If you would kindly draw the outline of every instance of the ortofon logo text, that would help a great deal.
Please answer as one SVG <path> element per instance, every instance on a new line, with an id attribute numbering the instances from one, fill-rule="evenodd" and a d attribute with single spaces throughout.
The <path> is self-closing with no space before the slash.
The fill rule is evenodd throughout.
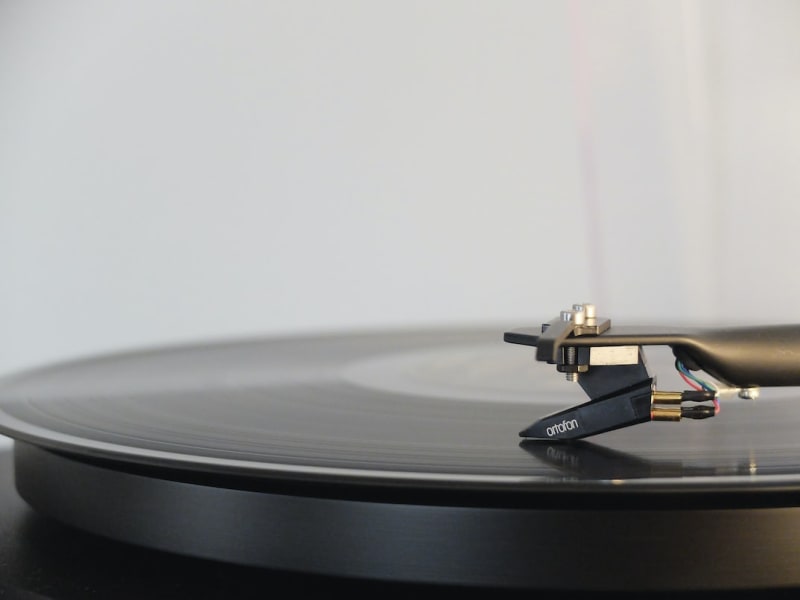
<path id="1" fill-rule="evenodd" d="M 574 418 L 570 420 L 563 419 L 562 422 L 549 426 L 546 430 L 546 434 L 550 437 L 560 433 L 564 433 L 578 428 L 579 426 L 577 419 Z"/>

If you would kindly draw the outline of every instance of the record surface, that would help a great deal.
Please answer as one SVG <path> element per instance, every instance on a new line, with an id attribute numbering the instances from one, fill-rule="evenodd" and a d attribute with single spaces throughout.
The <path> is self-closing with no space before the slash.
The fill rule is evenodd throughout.
<path id="1" fill-rule="evenodd" d="M 77 527 L 138 545 L 248 565 L 352 577 L 552 589 L 692 589 L 799 585 L 800 569 L 786 560 L 800 539 L 800 397 L 795 389 L 765 390 L 757 401 L 724 397 L 720 414 L 709 420 L 643 424 L 573 443 L 529 442 L 518 434 L 536 418 L 585 400 L 579 387 L 545 364 L 535 361 L 532 349 L 503 342 L 503 328 L 383 332 L 242 340 L 148 349 L 57 364 L 5 378 L 0 385 L 0 432 L 17 441 L 17 485 L 22 496 L 39 510 Z M 649 367 L 662 389 L 682 389 L 669 354 L 647 349 Z M 686 549 L 687 545 L 725 557 L 711 568 Z M 586 559 L 582 578 L 570 577 L 573 561 Z M 632 570 L 619 573 L 621 557 Z M 665 569 L 648 567 L 656 557 Z"/>
<path id="2" fill-rule="evenodd" d="M 523 443 L 518 432 L 540 416 L 586 400 L 581 390 L 548 365 L 534 361 L 533 349 L 504 343 L 499 329 L 443 331 L 393 332 L 234 341 L 144 350 L 64 363 L 9 377 L 0 384 L 0 432 L 48 448 L 125 461 L 262 476 L 359 482 L 377 480 L 412 486 L 444 485 L 471 488 L 553 489 L 564 486 L 597 489 L 609 486 L 702 486 L 800 484 L 800 396 L 795 389 L 765 390 L 755 402 L 725 397 L 719 417 L 701 422 L 650 423 L 596 436 L 579 445 Z M 663 390 L 674 373 L 668 359 L 659 363 L 653 349 L 648 349 L 649 368 Z"/>

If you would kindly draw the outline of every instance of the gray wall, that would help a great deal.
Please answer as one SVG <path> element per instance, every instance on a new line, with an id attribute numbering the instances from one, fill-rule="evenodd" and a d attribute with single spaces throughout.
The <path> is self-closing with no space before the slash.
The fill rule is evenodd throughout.
<path id="1" fill-rule="evenodd" d="M 0 372 L 54 360 L 133 346 L 266 334 L 451 324 L 497 323 L 498 328 L 539 323 L 576 301 L 593 301 L 613 321 L 800 322 L 800 280 L 795 270 L 800 209 L 800 4 L 793 0 L 609 1 L 320 0 L 260 1 L 147 0 L 138 2 L 7 0 L 0 4 Z"/>

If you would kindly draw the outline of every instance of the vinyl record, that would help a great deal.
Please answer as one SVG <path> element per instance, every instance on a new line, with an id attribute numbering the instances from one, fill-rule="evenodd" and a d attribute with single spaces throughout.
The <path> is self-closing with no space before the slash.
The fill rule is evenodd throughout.
<path id="1" fill-rule="evenodd" d="M 761 562 L 792 550 L 800 540 L 800 439 L 796 434 L 800 405 L 796 390 L 765 390 L 758 400 L 726 398 L 716 419 L 670 423 L 650 422 L 570 444 L 521 440 L 519 432 L 539 417 L 585 400 L 579 387 L 533 356 L 532 349 L 503 342 L 503 328 L 444 329 L 238 340 L 158 348 L 94 357 L 37 369 L 6 378 L 0 385 L 0 431 L 16 440 L 17 484 L 22 496 L 39 511 L 90 532 L 155 549 L 254 566 L 365 578 L 549 589 L 691 589 L 798 585 L 800 569 L 779 560 L 768 568 L 747 568 L 756 555 Z M 670 358 L 651 351 L 650 369 L 664 389 L 674 375 Z M 694 543 L 727 556 L 711 569 L 680 546 Z M 619 554 L 606 552 L 610 544 L 627 559 L 633 574 L 619 575 Z M 568 577 L 575 560 L 592 559 L 581 577 Z M 669 569 L 655 570 L 648 566 L 656 557 Z M 714 539 L 697 540 L 699 533 L 712 530 Z"/>

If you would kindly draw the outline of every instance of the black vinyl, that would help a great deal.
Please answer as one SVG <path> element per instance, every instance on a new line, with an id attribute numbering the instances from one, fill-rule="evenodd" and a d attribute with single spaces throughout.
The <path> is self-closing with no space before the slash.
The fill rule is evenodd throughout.
<path id="1" fill-rule="evenodd" d="M 632 593 L 786 591 L 800 585 L 800 569 L 794 559 L 800 540 L 800 441 L 795 433 L 800 412 L 793 389 L 764 394 L 756 401 L 729 398 L 715 419 L 674 423 L 646 423 L 574 444 L 521 441 L 517 432 L 534 418 L 584 400 L 581 389 L 502 339 L 502 328 L 354 334 L 230 341 L 127 352 L 43 367 L 0 382 L 0 431 L 15 440 L 16 485 L 32 511 L 6 489 L 15 517 L 8 540 L 29 550 L 39 531 L 59 538 L 107 548 L 83 560 L 107 565 L 108 554 L 132 552 L 148 565 L 196 564 L 197 579 L 232 569 L 235 581 L 273 577 L 387 590 L 433 589 L 443 593 L 476 590 Z M 46 592 L 50 570 L 65 591 L 82 579 L 78 567 L 69 575 L 56 563 L 72 559 L 70 551 L 56 561 L 52 545 L 34 558 Z M 657 360 L 652 364 L 663 381 L 671 376 Z"/>

